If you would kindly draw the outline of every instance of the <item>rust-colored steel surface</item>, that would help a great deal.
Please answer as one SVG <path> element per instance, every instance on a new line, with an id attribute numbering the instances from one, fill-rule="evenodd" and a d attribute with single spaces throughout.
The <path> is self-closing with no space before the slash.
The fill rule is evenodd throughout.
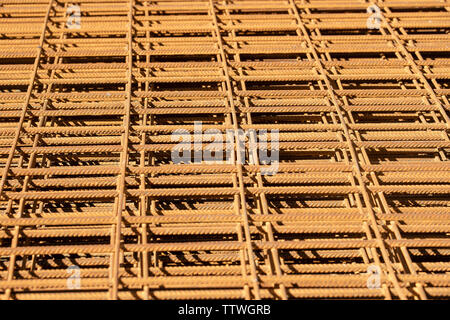
<path id="1" fill-rule="evenodd" d="M 301 298 L 444 299 L 450 298 L 450 84 L 450 0 L 411 0 L 269 0 L 150 1 L 141 0 L 3 0 L 0 9 L 0 299 L 296 299 Z M 206 161 L 207 146 L 220 146 L 213 154 L 229 154 L 224 161 Z M 277 162 L 264 162 L 260 154 L 262 140 L 267 139 L 266 154 L 277 154 Z M 173 161 L 177 146 L 187 146 L 188 162 Z M 241 142 L 232 138 L 241 131 L 245 136 Z"/>

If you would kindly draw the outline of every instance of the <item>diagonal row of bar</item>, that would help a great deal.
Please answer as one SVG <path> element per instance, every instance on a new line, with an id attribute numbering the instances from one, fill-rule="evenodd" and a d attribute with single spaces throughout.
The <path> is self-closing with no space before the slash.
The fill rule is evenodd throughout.
<path id="1" fill-rule="evenodd" d="M 238 0 L 158 1 L 132 0 L 4 0 L 0 8 L 0 299 L 273 299 L 318 298 L 437 299 L 450 298 L 450 86 L 450 1 L 273 0 L 267 1 Z M 369 27 L 370 15 L 378 25 Z"/>

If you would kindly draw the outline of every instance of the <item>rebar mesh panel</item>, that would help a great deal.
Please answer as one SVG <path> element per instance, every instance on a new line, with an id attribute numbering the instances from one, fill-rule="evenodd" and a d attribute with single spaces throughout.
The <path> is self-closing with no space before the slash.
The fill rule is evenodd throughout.
<path id="1" fill-rule="evenodd" d="M 450 1 L 370 1 L 343 0 L 275 1 L 196 1 L 80 0 L 75 3 L 80 9 L 80 24 L 72 28 L 71 0 L 4 0 L 0 7 L 0 293 L 4 299 L 271 299 L 320 298 L 435 299 L 450 297 L 450 219 L 449 60 Z M 222 148 L 232 156 L 227 163 L 212 163 L 199 158 L 204 150 L 192 146 L 188 163 L 178 164 L 173 162 L 174 130 L 182 130 L 191 137 L 203 132 L 203 147 L 212 141 L 208 130 L 214 130 L 225 143 L 228 132 L 246 131 L 248 135 L 244 147 Z M 279 130 L 279 162 L 275 174 L 261 174 L 266 165 L 252 143 L 266 131 Z M 382 12 L 379 29 L 367 28 L 367 7 L 376 4 Z M 379 287 L 367 286 L 372 266 L 381 270 Z M 68 286 L 76 270 L 82 279 L 77 288 Z"/>

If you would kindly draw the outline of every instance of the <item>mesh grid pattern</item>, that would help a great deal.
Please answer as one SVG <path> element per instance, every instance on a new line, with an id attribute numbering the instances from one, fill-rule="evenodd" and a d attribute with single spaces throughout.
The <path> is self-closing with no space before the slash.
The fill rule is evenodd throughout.
<path id="1" fill-rule="evenodd" d="M 198 1 L 79 0 L 81 28 L 67 27 L 69 0 L 4 0 L 0 9 L 0 297 L 7 299 L 265 299 L 322 298 L 433 299 L 450 297 L 450 182 L 449 95 L 450 1 L 391 0 L 368 2 L 352 0 Z M 243 160 L 238 145 L 231 150 L 232 162 L 174 164 L 172 158 L 174 129 L 182 129 L 192 133 L 200 120 L 204 131 L 217 128 L 226 139 L 226 130 L 279 130 L 279 164 L 277 174 L 261 175 L 262 161 L 251 145 L 254 135 L 247 138 Z M 367 7 L 374 3 L 382 10 L 380 29 L 367 29 Z M 367 287 L 370 265 L 381 269 L 379 289 Z M 67 288 L 71 265 L 80 268 L 81 287 Z"/>

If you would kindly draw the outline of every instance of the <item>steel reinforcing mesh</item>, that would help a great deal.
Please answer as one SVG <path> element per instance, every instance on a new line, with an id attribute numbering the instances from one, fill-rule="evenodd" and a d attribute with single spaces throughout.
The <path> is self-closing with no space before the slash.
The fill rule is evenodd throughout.
<path id="1" fill-rule="evenodd" d="M 242 1 L 35 0 L 3 0 L 0 8 L 0 297 L 4 299 L 281 299 L 314 298 L 435 299 L 450 298 L 450 138 L 450 84 L 450 1 L 386 1 L 326 0 Z M 228 161 L 216 164 L 201 158 L 213 132 L 224 141 L 237 131 L 248 133 L 243 144 L 232 144 Z M 264 163 L 252 143 L 273 134 L 279 133 L 277 171 L 263 175 Z M 189 162 L 174 163 L 174 130 L 182 130 L 189 139 Z M 199 132 L 203 140 L 199 148 L 190 143 Z M 276 152 L 271 141 L 266 149 Z"/>

